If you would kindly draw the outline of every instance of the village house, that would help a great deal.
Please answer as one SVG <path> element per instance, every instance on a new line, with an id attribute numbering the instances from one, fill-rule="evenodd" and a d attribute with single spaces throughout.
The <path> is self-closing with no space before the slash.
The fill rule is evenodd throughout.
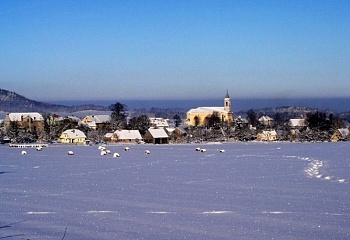
<path id="1" fill-rule="evenodd" d="M 44 131 L 44 120 L 43 116 L 39 113 L 35 112 L 31 112 L 27 113 L 10 113 L 5 116 L 4 123 L 4 127 L 6 131 L 11 125 L 12 124 L 16 124 L 20 127 L 25 129 L 28 131 L 33 132 L 37 132 L 39 133 Z"/>
<path id="2" fill-rule="evenodd" d="M 85 144 L 86 142 L 86 135 L 81 131 L 77 129 L 68 129 L 61 134 L 60 139 L 61 143 L 66 144 Z"/>
<path id="3" fill-rule="evenodd" d="M 110 135 L 110 133 L 105 134 L 105 138 L 108 142 L 108 137 L 109 139 L 109 141 L 113 142 L 130 143 L 137 143 L 141 141 L 142 141 L 142 137 L 139 131 L 140 130 L 117 130 Z"/>
<path id="4" fill-rule="evenodd" d="M 107 127 L 110 123 L 111 119 L 110 115 L 92 115 L 88 116 L 85 116 L 82 120 L 83 123 L 86 124 L 89 128 L 94 130 L 103 129 Z"/>
<path id="5" fill-rule="evenodd" d="M 249 123 L 247 119 L 241 116 L 239 116 L 234 119 L 235 125 L 239 128 L 247 128 L 249 125 Z"/>
<path id="6" fill-rule="evenodd" d="M 114 138 L 113 137 L 113 133 L 106 133 L 104 136 L 104 141 L 107 142 L 113 142 Z"/>
<path id="7" fill-rule="evenodd" d="M 176 142 L 178 140 L 184 137 L 188 133 L 183 129 L 185 128 L 180 127 L 176 127 L 174 128 L 166 128 L 165 130 L 171 140 Z"/>
<path id="8" fill-rule="evenodd" d="M 271 127 L 273 124 L 273 119 L 270 117 L 265 115 L 261 117 L 257 120 L 261 123 L 259 124 L 261 124 L 265 126 Z"/>
<path id="9" fill-rule="evenodd" d="M 231 111 L 231 100 L 229 95 L 227 91 L 225 98 L 224 99 L 224 106 L 222 107 L 199 107 L 194 109 L 190 109 L 187 113 L 186 122 L 185 120 L 185 125 L 190 126 L 204 126 L 206 123 L 206 118 L 215 113 L 222 121 L 228 123 L 226 124 L 231 125 L 233 121 L 233 111 Z"/>
<path id="10" fill-rule="evenodd" d="M 291 141 L 298 141 L 300 140 L 300 136 L 301 134 L 299 130 L 300 129 L 292 129 L 290 130 L 289 139 Z"/>
<path id="11" fill-rule="evenodd" d="M 149 128 L 145 134 L 144 136 L 144 140 L 146 143 L 161 144 L 168 144 L 169 142 L 169 137 L 165 130 L 162 128 L 157 129 L 155 128 Z"/>
<path id="12" fill-rule="evenodd" d="M 290 119 L 289 122 L 289 126 L 293 129 L 301 129 L 307 127 L 307 123 L 306 123 L 305 119 Z"/>
<path id="13" fill-rule="evenodd" d="M 75 123 L 77 124 L 82 121 L 81 120 L 81 119 L 75 116 L 66 116 L 68 117 L 64 117 L 63 122 L 65 124 L 71 123 Z"/>
<path id="14" fill-rule="evenodd" d="M 187 134 L 186 130 L 182 127 L 178 126 L 180 127 L 175 127 L 174 132 L 173 130 L 172 135 L 178 138 L 186 136 Z"/>
<path id="15" fill-rule="evenodd" d="M 270 130 L 272 131 L 262 131 L 262 133 L 257 134 L 257 141 L 276 141 L 278 140 L 278 136 L 276 131 L 274 130 Z"/>
<path id="16" fill-rule="evenodd" d="M 152 127 L 159 128 L 167 128 L 169 127 L 168 120 L 169 119 L 159 118 L 155 118 L 151 117 L 149 118 L 150 122 L 150 126 Z"/>
<path id="17" fill-rule="evenodd" d="M 56 114 L 52 114 L 54 115 L 50 116 L 48 120 L 46 121 L 48 121 L 53 125 L 59 125 L 63 124 L 64 120 L 64 118 Z"/>
<path id="18" fill-rule="evenodd" d="M 347 128 L 340 128 L 342 129 L 337 129 L 333 135 L 332 134 L 331 141 L 334 142 L 340 141 L 342 140 L 346 140 L 349 135 L 349 129 Z"/>

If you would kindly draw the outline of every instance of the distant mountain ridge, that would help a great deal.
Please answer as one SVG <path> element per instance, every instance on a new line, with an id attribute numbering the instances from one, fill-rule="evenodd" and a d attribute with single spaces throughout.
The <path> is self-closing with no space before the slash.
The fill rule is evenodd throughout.
<path id="1" fill-rule="evenodd" d="M 27 98 L 14 92 L 8 91 L 9 90 L 0 89 L 0 111 L 7 112 L 38 112 L 42 113 L 49 112 L 71 112 L 87 110 L 93 110 L 104 111 L 108 109 L 106 107 L 90 104 L 86 105 L 72 106 L 67 106 L 36 101 Z"/>

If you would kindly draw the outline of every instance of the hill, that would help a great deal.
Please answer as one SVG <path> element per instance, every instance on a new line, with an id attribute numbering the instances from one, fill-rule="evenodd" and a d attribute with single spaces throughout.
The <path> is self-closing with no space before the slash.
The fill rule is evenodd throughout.
<path id="1" fill-rule="evenodd" d="M 96 110 L 103 111 L 108 109 L 106 107 L 89 104 L 90 105 L 68 106 L 60 105 L 47 103 L 45 102 L 41 102 L 29 99 L 25 97 L 14 92 L 8 91 L 0 88 L 0 111 L 7 112 L 38 112 L 42 113 L 49 112 L 70 112 L 86 110 Z"/>

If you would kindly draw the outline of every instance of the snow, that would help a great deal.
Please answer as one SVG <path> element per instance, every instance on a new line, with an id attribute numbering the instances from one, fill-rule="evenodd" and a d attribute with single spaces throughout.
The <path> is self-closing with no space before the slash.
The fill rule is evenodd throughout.
<path id="1" fill-rule="evenodd" d="M 113 133 L 116 134 L 118 139 L 121 140 L 133 140 L 142 139 L 142 137 L 139 131 L 140 130 L 117 130 Z"/>
<path id="2" fill-rule="evenodd" d="M 151 134 L 153 138 L 167 138 L 169 137 L 165 130 L 161 128 L 160 129 L 150 128 L 148 130 L 150 134 Z"/>
<path id="3" fill-rule="evenodd" d="M 61 138 L 68 138 L 72 139 L 81 138 L 86 138 L 85 134 L 80 130 L 76 129 L 69 129 L 65 131 L 62 134 L 63 137 Z M 64 136 L 65 135 L 67 136 Z"/>
<path id="4" fill-rule="evenodd" d="M 8 113 L 10 121 L 20 122 L 22 119 L 22 117 L 29 117 L 36 121 L 42 121 L 44 120 L 43 116 L 39 113 L 35 112 L 31 112 L 27 113 Z"/>
<path id="5" fill-rule="evenodd" d="M 190 113 L 211 113 L 215 112 L 220 113 L 227 113 L 227 112 L 224 107 L 197 107 L 199 108 L 191 109 L 187 112 Z"/>
<path id="6" fill-rule="evenodd" d="M 130 151 L 124 151 L 125 145 L 106 145 L 107 150 L 120 153 L 120 157 L 114 159 L 112 155 L 100 156 L 100 150 L 95 146 L 73 146 L 51 145 L 41 151 L 31 148 L 26 149 L 28 155 L 21 155 L 22 149 L 0 146 L 0 227 L 9 226 L 0 229 L 0 238 L 23 239 L 62 239 L 65 233 L 64 239 L 350 239 L 350 199 L 349 190 L 350 172 L 349 141 L 336 143 L 235 143 L 215 145 L 205 144 L 206 153 L 202 153 L 194 150 L 204 145 L 129 145 Z M 68 156 L 67 151 L 74 151 L 74 155 Z M 150 155 L 143 154 L 146 149 L 150 150 Z"/>

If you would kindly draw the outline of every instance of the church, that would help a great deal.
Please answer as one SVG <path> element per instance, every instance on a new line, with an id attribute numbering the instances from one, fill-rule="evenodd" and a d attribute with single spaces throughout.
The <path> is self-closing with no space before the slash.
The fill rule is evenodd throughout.
<path id="1" fill-rule="evenodd" d="M 222 107 L 199 107 L 194 109 L 190 109 L 187 113 L 186 122 L 185 120 L 185 125 L 190 126 L 202 126 L 206 125 L 206 121 L 208 117 L 209 117 L 213 114 L 217 114 L 223 122 L 228 123 L 226 124 L 231 125 L 233 121 L 233 112 L 231 109 L 231 100 L 227 90 L 224 100 L 224 103 Z"/>

